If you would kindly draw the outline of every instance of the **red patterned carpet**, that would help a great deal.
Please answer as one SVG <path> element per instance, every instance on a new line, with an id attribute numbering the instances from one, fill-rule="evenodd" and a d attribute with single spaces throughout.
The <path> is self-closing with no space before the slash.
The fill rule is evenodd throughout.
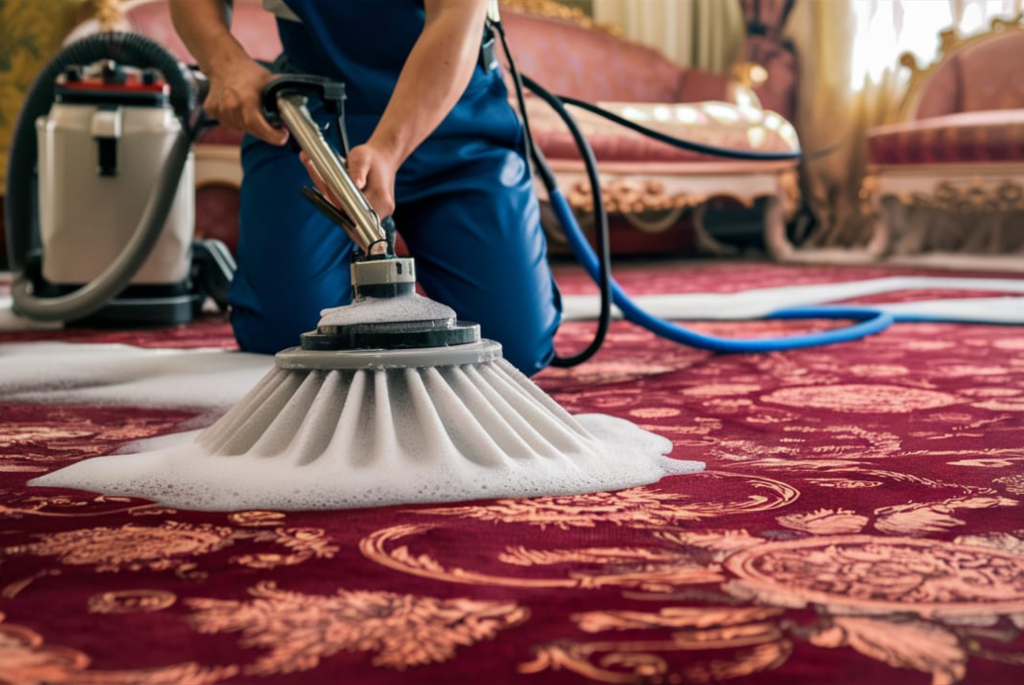
<path id="1" fill-rule="evenodd" d="M 756 683 L 1007 684 L 1024 681 L 1024 330 L 1013 327 L 905 323 L 861 342 L 781 354 L 718 356 L 677 346 L 618 322 L 598 359 L 572 371 L 548 370 L 537 380 L 569 410 L 623 416 L 672 439 L 679 457 L 707 461 L 708 471 L 614 494 L 339 512 L 201 514 L 166 509 L 143 501 L 25 487 L 27 479 L 83 458 L 111 452 L 128 441 L 174 431 L 189 412 L 0 403 L 0 683 L 525 683 Z M 836 270 L 754 265 L 625 269 L 619 277 L 635 293 L 731 290 L 908 273 L 879 269 Z M 0 341 L 39 339 L 191 347 L 232 345 L 227 325 L 210 320 L 167 331 L 3 334 Z M 806 323 L 756 322 L 699 326 L 729 335 L 753 336 L 800 330 Z M 558 340 L 563 352 L 585 343 L 590 324 L 566 324 Z M 565 291 L 582 288 L 578 274 L 561 273 Z"/>

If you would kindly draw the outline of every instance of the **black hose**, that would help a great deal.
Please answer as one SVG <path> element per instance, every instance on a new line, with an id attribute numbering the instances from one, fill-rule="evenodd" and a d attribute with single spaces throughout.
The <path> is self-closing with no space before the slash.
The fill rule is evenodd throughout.
<path id="1" fill-rule="evenodd" d="M 170 103 L 184 126 L 198 106 L 194 82 L 188 68 L 159 44 L 141 35 L 126 33 L 103 33 L 87 37 L 64 48 L 47 63 L 29 90 L 14 127 L 7 168 L 7 195 L 5 201 L 5 218 L 9 263 L 12 270 L 21 270 L 36 238 L 36 220 L 34 184 L 38 151 L 35 124 L 36 118 L 46 115 L 53 103 L 56 79 L 70 64 L 86 65 L 105 59 L 112 59 L 124 65 L 159 69 L 171 88 Z"/>
<path id="2" fill-rule="evenodd" d="M 600 293 L 600 311 L 593 340 L 584 350 L 570 357 L 555 356 L 552 362 L 554 366 L 564 368 L 578 365 L 590 359 L 601 347 L 610 327 L 612 298 L 611 256 L 609 221 L 603 200 L 596 158 L 591 147 L 574 120 L 559 99 L 524 74 L 521 79 L 531 91 L 546 102 L 559 116 L 567 126 L 583 158 L 593 201 L 595 224 L 595 245 L 599 268 L 597 283 Z M 554 175 L 540 151 L 536 148 L 535 162 L 542 170 L 541 177 L 552 179 L 550 185 L 545 181 L 549 193 L 558 191 Z"/>
<path id="3" fill-rule="evenodd" d="M 527 77 L 520 74 L 515 65 L 503 27 L 499 21 L 491 23 L 500 37 L 514 84 L 525 131 L 525 138 L 528 152 L 532 157 L 546 189 L 550 192 L 558 190 L 556 178 L 538 146 L 534 143 L 530 129 L 523 90 L 524 81 L 528 88 L 552 107 L 568 127 L 584 160 L 591 189 L 594 206 L 596 251 L 599 263 L 600 312 L 594 337 L 589 345 L 580 352 L 568 357 L 562 357 L 556 353 L 551 363 L 554 367 L 567 368 L 584 363 L 596 354 L 602 346 L 610 327 L 612 295 L 611 284 L 611 257 L 608 218 L 602 197 L 596 159 L 592 149 L 573 119 L 558 98 Z"/>
<path id="4" fill-rule="evenodd" d="M 644 126 L 590 103 L 567 96 L 557 96 L 561 102 L 589 111 L 617 124 L 653 139 L 677 148 L 724 158 L 758 161 L 788 161 L 801 159 L 805 156 L 801 150 L 778 152 L 764 152 L 718 147 L 675 137 Z"/>

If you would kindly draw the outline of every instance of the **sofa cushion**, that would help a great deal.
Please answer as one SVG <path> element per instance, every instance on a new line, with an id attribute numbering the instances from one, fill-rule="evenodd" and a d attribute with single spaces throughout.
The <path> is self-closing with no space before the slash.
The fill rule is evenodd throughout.
<path id="1" fill-rule="evenodd" d="M 785 152 L 799 149 L 799 143 L 794 127 L 776 113 L 719 102 L 707 102 L 698 104 L 601 103 L 602 107 L 645 126 L 675 137 L 714 146 L 760 152 Z M 572 109 L 572 113 L 600 162 L 674 162 L 721 161 L 720 157 L 679 149 L 630 130 L 587 111 Z M 531 99 L 527 104 L 533 136 L 547 158 L 554 160 L 580 158 L 571 134 L 550 107 L 539 100 Z"/>
<path id="2" fill-rule="evenodd" d="M 239 0 L 234 3 L 232 18 L 232 33 L 249 55 L 258 60 L 271 62 L 280 54 L 282 49 L 274 16 L 263 9 L 259 0 Z M 196 62 L 174 29 L 167 0 L 150 0 L 134 3 L 126 8 L 125 18 L 132 31 L 142 34 L 161 44 L 182 60 L 191 63 Z"/>
<path id="3" fill-rule="evenodd" d="M 1024 78 L 1019 67 L 1024 55 L 1024 43 L 1018 30 L 1014 29 L 988 35 L 979 42 L 966 46 L 943 61 L 928 78 L 913 110 L 914 118 L 920 119 L 962 112 L 977 112 L 1001 109 L 1015 109 L 1024 105 Z M 976 77 L 983 74 L 984 78 Z"/>
<path id="4" fill-rule="evenodd" d="M 608 100 L 617 99 L 648 102 L 677 101 L 683 96 L 686 71 L 653 49 L 559 19 L 540 17 L 512 11 L 503 11 L 502 16 L 512 54 L 520 71 L 534 78 L 552 92 L 590 100 Z M 724 95 L 726 79 L 719 78 L 721 92 L 718 97 Z"/>
<path id="5" fill-rule="evenodd" d="M 1024 161 L 1024 109 L 961 113 L 878 127 L 869 132 L 869 151 L 871 163 L 882 165 Z"/>

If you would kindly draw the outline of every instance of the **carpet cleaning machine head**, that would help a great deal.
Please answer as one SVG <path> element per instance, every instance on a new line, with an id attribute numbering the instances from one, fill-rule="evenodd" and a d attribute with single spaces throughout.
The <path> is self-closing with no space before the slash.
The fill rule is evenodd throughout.
<path id="1" fill-rule="evenodd" d="M 285 125 L 342 207 L 333 206 L 315 187 L 303 188 L 303 195 L 352 239 L 358 249 L 350 269 L 354 298 L 350 305 L 324 311 L 317 330 L 301 335 L 301 348 L 279 354 L 280 363 L 297 368 L 366 368 L 376 366 L 428 366 L 489 361 L 500 356 L 500 345 L 481 341 L 479 324 L 459 322 L 453 309 L 415 293 L 416 275 L 414 259 L 397 257 L 394 251 L 394 229 L 390 221 L 383 222 L 351 179 L 342 160 L 334 151 L 310 115 L 307 103 L 309 95 L 336 101 L 343 85 L 314 77 L 285 75 L 274 80 L 264 89 L 263 100 L 267 120 Z"/>
<path id="2" fill-rule="evenodd" d="M 65 47 L 46 65 L 28 94 L 16 123 L 9 157 L 6 220 L 9 263 L 16 274 L 12 289 L 14 312 L 34 320 L 103 325 L 174 324 L 190 321 L 209 295 L 223 308 L 236 264 L 226 246 L 216 240 L 195 240 L 194 161 L 191 146 L 203 128 L 201 108 L 205 81 L 157 43 L 135 34 L 107 33 L 91 36 Z"/>
<path id="3" fill-rule="evenodd" d="M 623 420 L 610 417 L 573 417 L 503 358 L 499 343 L 481 338 L 479 325 L 457 320 L 454 310 L 415 293 L 415 261 L 394 255 L 392 236 L 349 176 L 344 163 L 309 115 L 307 96 L 320 93 L 326 84 L 310 77 L 282 76 L 268 87 L 263 96 L 268 119 L 283 122 L 340 204 L 338 208 L 311 187 L 305 195 L 359 246 L 350 270 L 355 295 L 351 304 L 323 311 L 317 329 L 301 335 L 301 345 L 277 353 L 274 366 L 242 400 L 190 443 L 147 454 L 84 461 L 36 482 L 151 498 L 173 506 L 208 510 L 342 508 L 515 496 L 578 494 L 652 483 L 667 475 L 700 471 L 704 464 L 665 458 L 673 443 Z"/>

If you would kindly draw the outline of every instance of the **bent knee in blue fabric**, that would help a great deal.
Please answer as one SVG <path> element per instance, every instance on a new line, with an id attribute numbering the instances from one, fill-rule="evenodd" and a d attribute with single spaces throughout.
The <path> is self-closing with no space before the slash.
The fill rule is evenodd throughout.
<path id="1" fill-rule="evenodd" d="M 480 145 L 469 160 L 423 188 L 418 197 L 400 205 L 395 221 L 416 261 L 418 278 L 429 296 L 454 308 L 460 318 L 480 323 L 482 336 L 502 343 L 505 359 L 530 376 L 549 364 L 553 356 L 553 339 L 561 318 L 561 301 L 547 261 L 546 241 L 540 221 L 539 207 L 525 161 L 516 151 Z M 441 156 L 456 154 L 440 146 L 430 146 L 419 153 L 441 167 Z M 458 146 L 463 153 L 472 148 Z"/>
<path id="2" fill-rule="evenodd" d="M 287 148 L 277 148 L 250 138 L 242 149 L 245 174 L 242 190 L 237 272 L 230 288 L 231 320 L 239 346 L 246 351 L 273 353 L 299 344 L 301 333 L 315 329 L 321 309 L 347 303 L 351 296 L 348 269 L 352 252 L 352 241 L 301 196 L 300 188 L 311 183 L 308 174 L 295 153 Z"/>
<path id="3" fill-rule="evenodd" d="M 547 367 L 551 362 L 554 356 L 554 348 L 553 344 L 554 332 L 550 327 L 536 327 L 532 329 L 515 331 L 511 335 L 497 336 L 502 338 L 503 357 L 527 376 L 532 376 Z"/>

